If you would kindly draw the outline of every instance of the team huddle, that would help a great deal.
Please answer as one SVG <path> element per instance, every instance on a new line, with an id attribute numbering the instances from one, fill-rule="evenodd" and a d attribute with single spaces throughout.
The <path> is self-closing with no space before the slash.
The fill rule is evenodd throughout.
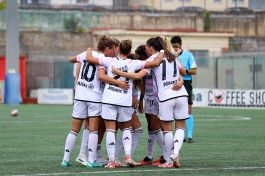
<path id="1" fill-rule="evenodd" d="M 141 45 L 132 53 L 132 40 L 124 40 L 120 41 L 114 38 L 107 36 L 101 36 L 98 42 L 96 51 L 89 48 L 84 52 L 69 59 L 71 63 L 77 63 L 75 87 L 75 93 L 72 117 L 73 117 L 71 130 L 68 135 L 65 144 L 64 156 L 60 167 L 70 167 L 70 155 L 73 149 L 77 135 L 82 127 L 83 121 L 85 127 L 82 138 L 80 152 L 75 161 L 89 168 L 98 167 L 115 168 L 123 166 L 133 167 L 148 164 L 159 167 L 176 168 L 180 167 L 179 154 L 181 148 L 184 140 L 185 120 L 190 117 L 189 112 L 188 94 L 184 86 L 183 76 L 188 73 L 177 57 L 183 52 L 181 49 L 175 49 L 177 53 L 173 54 L 168 49 L 164 38 L 160 37 L 156 37 L 148 39 L 145 45 Z M 145 113 L 148 126 L 148 139 L 146 156 L 139 162 L 134 161 L 132 157 L 138 145 L 143 130 L 137 114 L 138 113 Z M 107 160 L 103 159 L 100 152 L 101 148 L 101 144 L 104 134 L 106 134 L 106 148 L 108 156 Z M 161 149 L 161 157 L 157 160 L 153 160 L 153 153 L 156 142 L 158 143 Z M 175 121 L 175 132 L 173 135 L 172 122 Z M 116 134 L 119 128 L 121 131 L 121 138 Z"/>

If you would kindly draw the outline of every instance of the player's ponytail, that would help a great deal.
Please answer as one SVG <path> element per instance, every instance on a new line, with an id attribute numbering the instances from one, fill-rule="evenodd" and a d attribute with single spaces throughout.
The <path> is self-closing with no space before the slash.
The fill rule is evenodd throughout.
<path id="1" fill-rule="evenodd" d="M 175 60 L 175 56 L 170 52 L 167 46 L 166 39 L 167 41 L 166 37 L 165 40 L 161 37 L 159 35 L 157 38 L 156 36 L 156 41 L 157 39 L 165 52 L 165 56 L 168 60 L 168 62 L 171 62 Z"/>
<path id="2" fill-rule="evenodd" d="M 156 36 L 158 37 L 148 39 L 146 43 L 147 45 L 148 46 L 153 47 L 154 50 L 158 52 L 163 49 L 165 52 L 165 56 L 168 60 L 170 62 L 174 60 L 175 58 L 175 56 L 169 51 L 163 38 L 159 36 Z"/>

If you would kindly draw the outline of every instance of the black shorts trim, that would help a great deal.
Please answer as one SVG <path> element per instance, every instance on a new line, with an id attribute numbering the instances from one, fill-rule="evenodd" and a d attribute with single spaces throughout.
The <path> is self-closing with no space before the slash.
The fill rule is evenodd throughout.
<path id="1" fill-rule="evenodd" d="M 105 121 L 112 121 L 117 122 L 117 120 L 112 120 L 101 118 Z"/>
<path id="2" fill-rule="evenodd" d="M 113 104 L 107 103 L 101 103 L 103 104 L 110 105 L 114 106 L 123 107 L 131 108 L 133 106 L 125 106 Z"/>
<path id="3" fill-rule="evenodd" d="M 190 118 L 189 116 L 188 118 L 182 119 L 175 119 L 175 121 L 180 121 L 184 120 L 184 121 Z"/>
<path id="4" fill-rule="evenodd" d="M 100 118 L 102 116 L 100 115 L 96 116 L 88 116 L 88 118 Z"/>
<path id="5" fill-rule="evenodd" d="M 84 100 L 74 99 L 75 101 L 88 102 L 94 103 L 98 103 L 102 104 L 102 102 L 97 102 Z"/>
<path id="6" fill-rule="evenodd" d="M 90 117 L 83 118 L 73 117 L 72 115 L 72 118 L 79 120 L 85 120 L 89 118 Z"/>
<path id="7" fill-rule="evenodd" d="M 180 96 L 174 97 L 161 101 L 158 102 L 163 102 L 173 99 L 183 97 L 189 97 L 186 95 L 182 95 Z"/>
<path id="8" fill-rule="evenodd" d="M 163 120 L 159 119 L 160 121 L 165 122 L 173 122 L 175 120 Z"/>

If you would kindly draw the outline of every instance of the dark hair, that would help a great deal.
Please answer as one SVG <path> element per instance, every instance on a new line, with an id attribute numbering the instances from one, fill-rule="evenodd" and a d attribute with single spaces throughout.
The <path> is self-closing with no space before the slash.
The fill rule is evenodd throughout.
<path id="1" fill-rule="evenodd" d="M 132 53 L 128 55 L 127 58 L 134 60 L 139 60 L 139 55 L 137 54 Z"/>
<path id="2" fill-rule="evenodd" d="M 114 37 L 111 38 L 113 42 L 115 47 L 118 47 L 120 45 L 120 41 L 116 38 L 112 38 Z"/>
<path id="3" fill-rule="evenodd" d="M 146 60 L 148 58 L 148 54 L 147 56 L 145 45 L 140 45 L 140 47 L 139 45 L 135 51 L 135 53 L 139 56 L 139 60 Z"/>
<path id="4" fill-rule="evenodd" d="M 107 48 L 112 49 L 114 45 L 114 43 L 109 36 L 105 35 L 104 35 L 100 37 L 98 42 L 97 49 L 99 51 L 103 51 Z"/>
<path id="5" fill-rule="evenodd" d="M 170 62 L 174 60 L 175 60 L 175 56 L 168 50 L 165 42 L 162 37 L 158 36 L 155 38 L 151 38 L 147 40 L 146 45 L 150 47 L 154 47 L 152 48 L 156 51 L 159 51 L 163 49 L 165 52 L 165 56 L 168 60 Z"/>
<path id="6" fill-rule="evenodd" d="M 180 36 L 174 36 L 171 38 L 171 42 L 172 44 L 175 43 L 182 45 L 182 40 Z"/>
<path id="7" fill-rule="evenodd" d="M 132 41 L 130 40 L 122 40 L 120 44 L 120 53 L 125 55 L 129 55 L 131 52 L 132 45 Z"/>

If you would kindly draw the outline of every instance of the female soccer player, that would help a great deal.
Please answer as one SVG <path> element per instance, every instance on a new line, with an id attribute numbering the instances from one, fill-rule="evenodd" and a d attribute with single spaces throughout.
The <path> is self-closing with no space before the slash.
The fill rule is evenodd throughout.
<path id="1" fill-rule="evenodd" d="M 135 81 L 133 81 L 132 96 L 132 108 L 131 106 L 132 116 L 131 122 L 132 128 L 132 149 L 131 154 L 133 155 L 136 149 L 139 142 L 141 136 L 143 132 L 142 126 L 140 122 L 139 118 L 137 114 L 137 110 L 139 102 L 138 99 L 138 92 L 141 88 L 141 81 L 137 80 Z M 118 138 L 116 142 L 115 153 L 115 161 L 118 165 L 122 165 L 123 164 L 119 162 L 119 157 L 120 155 L 124 150 L 122 143 L 122 138 Z M 136 54 L 131 54 L 127 56 L 129 57 L 127 58 L 134 60 L 139 60 L 139 56 Z M 135 163 L 138 165 L 140 165 L 140 163 Z"/>
<path id="2" fill-rule="evenodd" d="M 166 163 L 158 165 L 161 167 L 180 167 L 179 158 L 179 152 L 182 146 L 183 141 L 184 137 L 185 121 L 189 116 L 188 113 L 188 109 L 187 92 L 183 86 L 177 91 L 173 91 L 172 87 L 178 80 L 180 76 L 180 72 L 185 76 L 185 70 L 175 56 L 169 52 L 166 48 L 162 38 L 160 36 L 155 38 L 151 38 L 147 41 L 146 46 L 147 51 L 153 54 L 147 61 L 152 60 L 158 55 L 158 51 L 165 48 L 165 54 L 166 56 L 163 60 L 161 65 L 155 68 L 152 68 L 152 72 L 154 73 L 156 81 L 158 87 L 159 107 L 159 116 L 162 129 L 164 134 L 165 146 L 166 155 L 165 156 Z M 115 73 L 121 76 L 127 77 L 131 79 L 138 79 L 144 75 L 133 73 L 128 73 L 122 72 L 116 69 Z M 175 135 L 173 138 L 172 128 L 171 124 L 175 119 L 175 128 L 176 130 Z M 171 155 L 172 151 L 170 151 L 174 148 L 173 154 Z M 177 51 L 177 55 L 181 52 Z M 173 161 L 171 163 L 170 159 Z"/>
<path id="3" fill-rule="evenodd" d="M 124 161 L 129 165 L 127 166 L 134 167 L 136 163 L 132 160 L 131 153 L 132 142 L 131 129 L 131 122 L 130 122 L 132 114 L 130 107 L 132 106 L 132 80 L 126 79 L 119 76 L 113 74 L 111 70 L 113 66 L 118 68 L 124 71 L 130 72 L 134 72 L 139 69 L 144 68 L 154 67 L 159 65 L 163 57 L 163 53 L 159 55 L 157 59 L 147 62 L 136 60 L 132 60 L 127 58 L 131 51 L 132 43 L 130 40 L 123 40 L 120 44 L 119 56 L 114 58 L 102 57 L 96 58 L 92 56 L 92 52 L 91 48 L 88 48 L 87 53 L 87 60 L 91 63 L 100 65 L 104 66 L 107 70 L 107 75 L 116 79 L 120 79 L 128 81 L 130 86 L 128 90 L 123 90 L 116 86 L 108 83 L 105 86 L 102 99 L 102 117 L 105 122 L 107 134 L 106 135 L 106 141 L 107 151 L 109 158 L 109 162 L 106 167 L 109 168 L 116 168 L 115 159 L 115 141 L 116 123 L 116 119 L 120 124 L 120 126 L 123 132 L 123 142 L 125 153 Z"/>
<path id="4" fill-rule="evenodd" d="M 74 63 L 74 62 L 79 61 L 81 65 L 80 69 L 81 71 L 78 77 L 75 88 L 75 98 L 72 117 L 73 117 L 71 130 L 67 137 L 65 144 L 65 150 L 63 160 L 60 167 L 66 167 L 70 166 L 70 155 L 72 150 L 75 143 L 76 137 L 79 132 L 83 122 L 85 119 L 89 125 L 89 138 L 88 143 L 89 153 L 89 161 L 86 167 L 94 167 L 101 166 L 94 162 L 95 160 L 95 156 L 98 138 L 98 134 L 97 133 L 99 125 L 98 124 L 99 118 L 101 111 L 101 103 L 102 95 L 101 84 L 98 78 L 98 66 L 92 64 L 86 60 L 86 51 L 72 58 L 69 60 Z M 107 56 L 112 54 L 113 43 L 108 36 L 104 36 L 100 38 L 97 46 L 98 52 L 93 52 L 93 56 L 100 57 L 105 55 Z M 127 84 L 123 81 L 117 80 L 110 78 L 107 81 L 117 85 L 123 86 Z"/>

